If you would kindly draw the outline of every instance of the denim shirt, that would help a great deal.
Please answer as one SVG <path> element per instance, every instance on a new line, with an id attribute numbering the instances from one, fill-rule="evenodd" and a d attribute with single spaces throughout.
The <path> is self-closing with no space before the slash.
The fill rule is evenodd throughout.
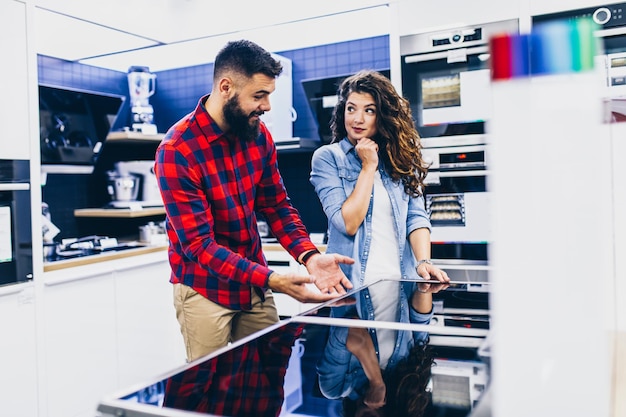
<path id="1" fill-rule="evenodd" d="M 371 242 L 373 193 L 371 197 L 366 217 L 354 236 L 348 235 L 341 211 L 342 205 L 353 191 L 361 170 L 361 162 L 352 144 L 345 137 L 342 141 L 319 148 L 313 154 L 310 181 L 315 189 L 328 220 L 328 236 L 327 253 L 337 253 L 352 257 L 356 262 L 352 265 L 339 264 L 356 289 L 363 286 L 366 266 Z M 415 288 L 414 280 L 419 278 L 415 268 L 416 261 L 408 240 L 410 233 L 419 228 L 430 228 L 430 221 L 426 211 L 423 197 L 412 197 L 405 193 L 403 183 L 394 182 L 382 167 L 378 169 L 391 202 L 394 227 L 399 247 L 402 281 L 399 292 L 398 322 L 428 324 L 433 313 L 421 314 L 409 307 L 409 300 Z M 368 381 L 358 361 L 346 348 L 347 328 L 332 328 L 324 357 L 318 367 L 320 387 L 325 380 L 323 391 L 330 398 L 340 398 Z M 428 335 L 423 332 L 406 331 L 398 331 L 393 352 L 386 369 L 392 369 L 408 352 L 414 343 L 426 343 Z M 359 292 L 356 306 L 358 317 L 367 320 L 375 320 L 374 311 L 368 288 Z M 375 329 L 369 329 L 377 355 L 379 350 Z"/>
<path id="2" fill-rule="evenodd" d="M 361 168 L 361 163 L 352 144 L 345 137 L 342 141 L 318 148 L 313 154 L 310 181 L 314 187 L 328 220 L 328 236 L 327 253 L 337 253 L 352 257 L 356 262 L 352 265 L 340 264 L 341 268 L 356 288 L 363 285 L 365 269 L 368 257 L 371 240 L 371 230 L 373 199 L 373 192 L 365 219 L 354 236 L 348 235 L 341 211 L 342 205 L 354 190 Z M 391 201 L 395 231 L 399 247 L 400 259 L 397 260 L 401 267 L 402 279 L 407 280 L 418 279 L 415 258 L 408 240 L 410 233 L 419 228 L 430 228 L 431 224 L 426 210 L 423 197 L 412 197 L 405 193 L 402 182 L 394 182 L 381 166 L 379 169 L 382 181 Z"/>
<path id="3" fill-rule="evenodd" d="M 347 349 L 346 345 L 348 334 L 348 327 L 331 326 L 325 347 L 319 361 L 316 365 L 320 390 L 325 397 L 330 399 L 349 398 L 356 400 L 364 395 L 368 384 L 368 380 L 360 361 Z M 398 330 L 396 338 L 396 345 L 387 365 L 385 372 L 393 370 L 401 360 L 407 357 L 412 347 L 416 345 L 423 345 L 428 343 L 428 333 L 408 330 Z M 432 311 L 425 314 L 419 313 L 409 306 L 404 300 L 402 305 L 407 312 L 409 322 L 417 324 L 428 324 L 433 315 Z M 378 357 L 378 346 L 375 329 L 369 330 Z M 332 317 L 349 317 L 350 314 L 336 312 L 341 308 L 333 308 Z M 362 290 L 357 301 L 357 307 L 362 302 L 366 295 Z"/>

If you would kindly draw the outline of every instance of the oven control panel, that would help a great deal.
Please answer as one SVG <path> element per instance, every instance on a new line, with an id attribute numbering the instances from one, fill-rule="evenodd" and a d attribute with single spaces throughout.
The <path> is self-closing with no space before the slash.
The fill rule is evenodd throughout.
<path id="1" fill-rule="evenodd" d="M 573 10 L 535 16 L 533 18 L 533 23 L 538 23 L 565 19 L 592 18 L 594 22 L 604 29 L 612 28 L 626 25 L 626 3 L 613 4 Z"/>

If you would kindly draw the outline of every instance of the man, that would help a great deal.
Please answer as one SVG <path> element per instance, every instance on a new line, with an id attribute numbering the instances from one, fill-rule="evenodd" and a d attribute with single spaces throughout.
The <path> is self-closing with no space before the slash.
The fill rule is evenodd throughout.
<path id="1" fill-rule="evenodd" d="M 172 270 L 170 281 L 174 284 L 174 302 L 189 362 L 279 321 L 271 290 L 287 294 L 302 302 L 323 302 L 342 294 L 352 286 L 339 267 L 339 263 L 354 263 L 352 259 L 339 255 L 321 255 L 311 241 L 297 211 L 290 203 L 278 169 L 276 148 L 268 130 L 259 117 L 271 109 L 269 95 L 275 90 L 275 79 L 282 71 L 282 65 L 262 48 L 249 41 L 242 40 L 228 43 L 215 58 L 212 92 L 201 98 L 195 110 L 176 123 L 167 133 L 156 154 L 155 170 L 167 214 L 167 231 L 170 242 L 168 253 Z M 261 241 L 256 225 L 257 213 L 262 214 L 279 243 L 297 260 L 305 266 L 310 275 L 279 274 L 269 269 L 262 251 Z M 309 284 L 314 282 L 319 291 L 311 291 Z"/>

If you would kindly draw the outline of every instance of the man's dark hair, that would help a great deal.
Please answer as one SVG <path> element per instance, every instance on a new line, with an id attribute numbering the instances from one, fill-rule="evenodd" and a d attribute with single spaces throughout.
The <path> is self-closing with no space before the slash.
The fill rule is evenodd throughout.
<path id="1" fill-rule="evenodd" d="M 235 72 L 243 75 L 249 78 L 256 74 L 260 73 L 275 78 L 279 76 L 283 70 L 282 65 L 278 60 L 274 59 L 270 53 L 258 45 L 248 40 L 240 40 L 227 43 L 219 52 L 216 57 L 214 65 L 214 82 L 226 72 Z"/>

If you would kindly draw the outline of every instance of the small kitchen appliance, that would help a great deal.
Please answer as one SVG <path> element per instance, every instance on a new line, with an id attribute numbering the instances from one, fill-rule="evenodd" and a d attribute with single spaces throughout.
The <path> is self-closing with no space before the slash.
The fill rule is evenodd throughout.
<path id="1" fill-rule="evenodd" d="M 111 200 L 109 206 L 116 208 L 129 208 L 138 205 L 136 201 L 138 196 L 140 180 L 140 177 L 132 174 L 124 173 L 120 173 L 116 171 L 108 171 L 108 179 L 107 190 Z"/>
<path id="2" fill-rule="evenodd" d="M 128 71 L 129 96 L 131 101 L 132 129 L 147 134 L 157 134 L 157 126 L 153 124 L 154 118 L 153 106 L 149 104 L 149 98 L 155 93 L 156 81 L 156 74 L 150 72 L 148 67 L 138 66 L 131 66 Z"/>
<path id="3" fill-rule="evenodd" d="M 156 176 L 154 172 L 154 161 L 148 160 L 138 160 L 134 161 L 121 161 L 115 163 L 115 171 L 120 175 L 129 176 L 134 176 L 139 178 L 138 191 L 136 198 L 136 202 L 143 207 L 159 207 L 163 206 L 162 200 L 158 186 Z"/>

